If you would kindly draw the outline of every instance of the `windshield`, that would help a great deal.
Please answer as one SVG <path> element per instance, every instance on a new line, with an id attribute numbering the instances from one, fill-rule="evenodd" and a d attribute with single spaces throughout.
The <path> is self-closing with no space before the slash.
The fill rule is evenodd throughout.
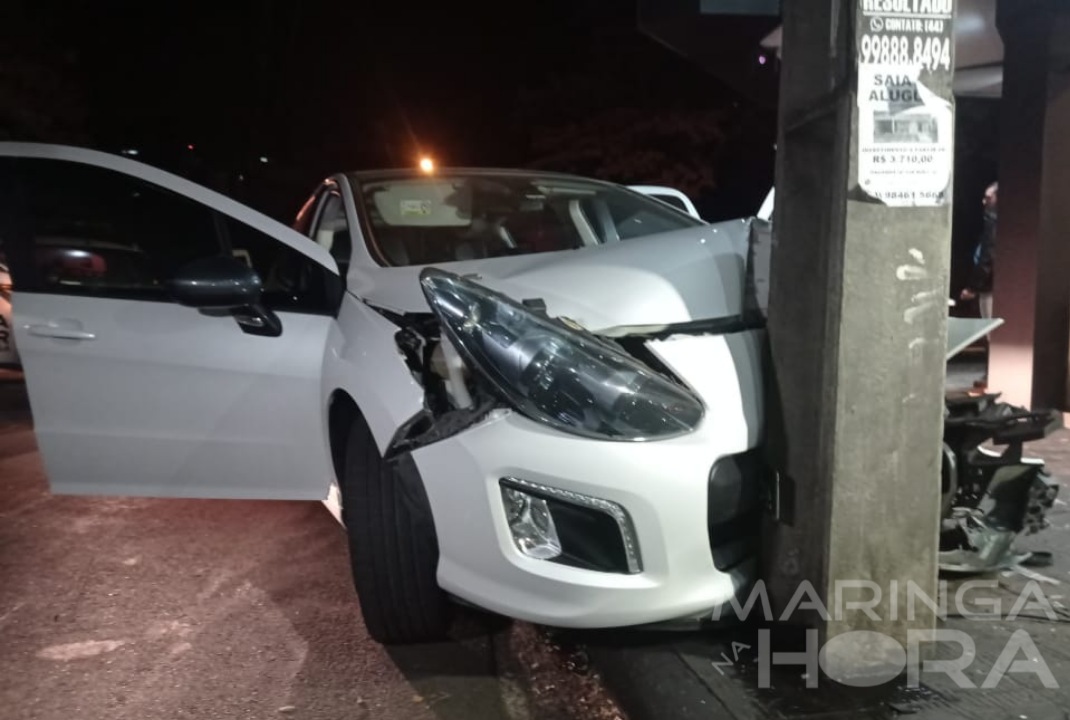
<path id="1" fill-rule="evenodd" d="M 568 250 L 698 226 L 703 223 L 660 202 L 613 184 L 564 176 L 516 172 L 441 173 L 431 176 L 352 177 L 370 251 L 385 264 L 394 266 L 421 265 L 513 255 Z"/>

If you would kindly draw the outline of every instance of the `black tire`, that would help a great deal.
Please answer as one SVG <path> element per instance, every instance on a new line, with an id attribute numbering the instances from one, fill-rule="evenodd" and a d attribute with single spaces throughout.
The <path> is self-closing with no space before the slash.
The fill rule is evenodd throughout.
<path id="1" fill-rule="evenodd" d="M 347 529 L 353 578 L 366 628 L 373 639 L 386 645 L 444 640 L 450 625 L 451 605 L 436 581 L 439 552 L 431 509 L 415 464 L 408 454 L 393 462 L 384 462 L 365 419 L 358 413 L 353 422 L 347 440 L 342 486 L 343 519 Z"/>

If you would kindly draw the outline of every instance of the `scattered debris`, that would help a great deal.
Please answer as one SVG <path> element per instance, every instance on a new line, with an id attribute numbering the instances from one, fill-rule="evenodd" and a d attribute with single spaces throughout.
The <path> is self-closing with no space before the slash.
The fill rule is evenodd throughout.
<path id="1" fill-rule="evenodd" d="M 1021 565 L 1020 565 L 1012 569 L 1013 572 L 1035 581 L 1053 585 L 1061 585 L 1060 581 L 1043 574 L 1032 571 Z"/>
<path id="2" fill-rule="evenodd" d="M 571 634 L 516 622 L 508 636 L 509 652 L 518 666 L 516 674 L 523 685 L 535 712 L 531 716 L 582 720 L 624 720 L 626 716 L 602 684 L 600 676 L 592 669 L 586 648 L 571 639 Z"/>
<path id="3" fill-rule="evenodd" d="M 887 704 L 894 711 L 899 714 L 908 715 L 917 714 L 920 708 L 916 705 L 911 703 L 897 702 L 891 702 Z"/>
<path id="4" fill-rule="evenodd" d="M 1020 567 L 1028 562 L 1033 554 L 1016 550 L 1013 543 L 1019 536 L 1037 533 L 1050 526 L 1046 514 L 1054 505 L 1060 487 L 1040 462 L 1023 457 L 1023 444 L 1044 438 L 1062 426 L 1062 414 L 1057 412 L 1034 412 L 998 401 L 999 394 L 962 395 L 953 393 L 946 396 L 942 472 L 942 511 L 939 566 L 943 572 L 974 574 L 1005 570 L 1028 573 Z M 1050 553 L 1038 553 L 1037 563 L 1052 563 Z M 986 444 L 1006 447 L 1000 454 L 986 448 Z"/>
<path id="5" fill-rule="evenodd" d="M 1054 557 L 1052 553 L 1048 551 L 1033 551 L 1030 555 L 1022 564 L 1025 567 L 1035 568 L 1050 567 L 1054 564 Z"/>
<path id="6" fill-rule="evenodd" d="M 43 649 L 37 653 L 38 657 L 51 660 L 62 661 L 67 661 L 91 657 L 105 653 L 111 652 L 126 644 L 126 640 L 106 640 L 102 641 L 90 641 L 51 646 Z"/>

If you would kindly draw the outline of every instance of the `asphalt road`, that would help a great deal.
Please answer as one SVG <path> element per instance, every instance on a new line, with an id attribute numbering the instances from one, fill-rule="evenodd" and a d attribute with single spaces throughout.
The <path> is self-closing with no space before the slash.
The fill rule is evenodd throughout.
<path id="1" fill-rule="evenodd" d="M 462 619 L 454 642 L 386 650 L 366 636 L 349 576 L 343 530 L 320 504 L 308 503 L 61 497 L 49 495 L 35 446 L 21 383 L 8 376 L 0 377 L 0 718 L 147 720 L 154 718 L 439 718 L 443 720 L 622 718 L 594 675 L 571 669 L 583 660 L 555 646 L 532 625 L 495 623 L 473 614 Z"/>

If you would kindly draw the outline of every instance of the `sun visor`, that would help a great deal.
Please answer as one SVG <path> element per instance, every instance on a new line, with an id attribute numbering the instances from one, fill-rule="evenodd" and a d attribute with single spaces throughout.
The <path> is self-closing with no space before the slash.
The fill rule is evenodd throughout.
<path id="1" fill-rule="evenodd" d="M 373 202 L 384 223 L 391 226 L 430 227 L 465 227 L 471 225 L 472 199 L 470 188 L 445 181 L 414 180 L 393 182 L 373 192 Z"/>

